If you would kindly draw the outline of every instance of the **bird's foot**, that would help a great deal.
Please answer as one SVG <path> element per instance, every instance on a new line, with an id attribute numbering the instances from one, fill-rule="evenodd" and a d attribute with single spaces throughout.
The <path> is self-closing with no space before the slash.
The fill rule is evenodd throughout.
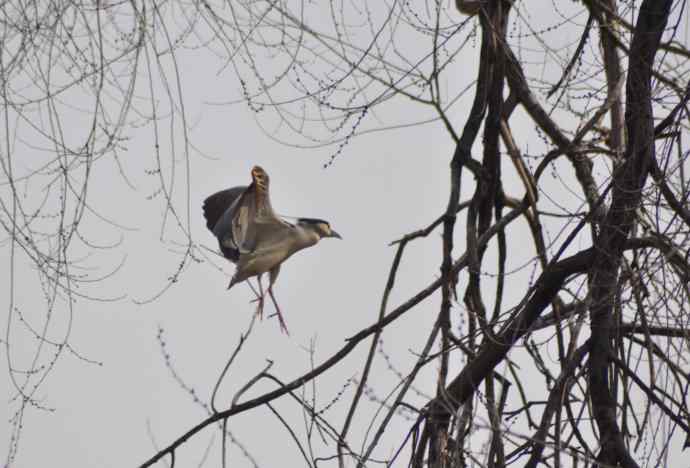
<path id="1" fill-rule="evenodd" d="M 279 309 L 278 308 L 278 313 L 277 313 L 280 325 L 281 331 L 282 332 L 289 336 L 290 336 L 290 334 L 288 330 L 285 322 Z"/>
<path id="2" fill-rule="evenodd" d="M 285 322 L 279 310 L 277 313 L 270 316 L 269 318 L 272 318 L 273 316 L 277 316 L 279 321 L 280 328 L 282 333 L 284 333 L 289 336 L 290 336 L 289 330 L 288 330 Z"/>
<path id="3" fill-rule="evenodd" d="M 277 302 L 273 293 L 272 288 L 269 287 L 268 291 L 274 305 L 276 309 L 277 315 L 279 320 L 280 326 L 282 332 L 289 336 L 290 335 L 285 322 L 282 315 L 280 308 Z"/>
<path id="4" fill-rule="evenodd" d="M 264 300 L 264 295 L 261 295 L 249 302 L 251 303 L 258 302 L 256 310 L 256 313 L 262 321 L 263 318 Z"/>

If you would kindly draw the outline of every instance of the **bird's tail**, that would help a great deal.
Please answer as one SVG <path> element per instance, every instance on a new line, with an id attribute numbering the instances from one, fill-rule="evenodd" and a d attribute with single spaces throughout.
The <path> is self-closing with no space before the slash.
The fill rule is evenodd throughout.
<path id="1" fill-rule="evenodd" d="M 247 278 L 240 277 L 236 271 L 229 283 L 227 288 L 228 290 L 232 288 L 235 284 L 239 283 L 245 280 Z"/>

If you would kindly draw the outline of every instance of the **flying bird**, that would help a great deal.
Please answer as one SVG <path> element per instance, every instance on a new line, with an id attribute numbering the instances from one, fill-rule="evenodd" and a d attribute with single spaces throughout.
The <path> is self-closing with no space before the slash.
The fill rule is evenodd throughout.
<path id="1" fill-rule="evenodd" d="M 269 176 L 261 167 L 256 166 L 251 170 L 252 182 L 249 186 L 233 187 L 213 194 L 204 200 L 203 211 L 207 226 L 218 240 L 221 252 L 225 258 L 236 264 L 236 270 L 227 288 L 257 275 L 259 287 L 259 313 L 262 313 L 264 294 L 261 282 L 262 273 L 269 272 L 269 285 L 267 290 L 276 309 L 282 331 L 289 333 L 273 292 L 273 287 L 283 262 L 296 252 L 316 244 L 323 238 L 331 237 L 341 239 L 340 235 L 332 229 L 327 221 L 314 218 L 297 218 L 296 223 L 292 224 L 278 217 L 272 209 L 269 192 Z"/>

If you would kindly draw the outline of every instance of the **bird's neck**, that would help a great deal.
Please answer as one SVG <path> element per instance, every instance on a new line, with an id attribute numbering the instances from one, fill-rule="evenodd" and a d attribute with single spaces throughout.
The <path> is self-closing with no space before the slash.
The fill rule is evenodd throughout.
<path id="1" fill-rule="evenodd" d="M 297 225 L 295 227 L 298 234 L 295 239 L 294 252 L 314 245 L 320 240 L 320 236 L 312 229 Z"/>

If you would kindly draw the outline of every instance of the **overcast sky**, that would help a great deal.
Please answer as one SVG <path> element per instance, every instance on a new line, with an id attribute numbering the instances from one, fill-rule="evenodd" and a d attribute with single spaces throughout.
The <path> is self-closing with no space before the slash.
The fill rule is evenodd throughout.
<path id="1" fill-rule="evenodd" d="M 179 120 L 171 135 L 165 119 L 160 127 L 164 170 L 172 169 L 170 140 L 175 142 L 175 205 L 185 222 L 187 198 L 192 239 L 208 257 L 187 263 L 176 282 L 155 300 L 147 301 L 164 288 L 180 264 L 185 241 L 170 216 L 164 222 L 165 200 L 158 191 L 151 123 L 130 130 L 119 154 L 125 177 L 114 158 L 105 158 L 93 166 L 88 199 L 99 214 L 123 226 L 119 229 L 92 215 L 86 216 L 81 228 L 90 241 L 117 247 L 106 250 L 77 247 L 75 254 L 89 252 L 84 273 L 96 277 L 124 263 L 110 278 L 83 288 L 85 293 L 114 300 L 76 300 L 71 316 L 64 297 L 59 300 L 47 336 L 62 336 L 71 322 L 69 343 L 75 352 L 66 352 L 33 397 L 51 411 L 27 409 L 14 466 L 124 467 L 138 465 L 208 415 L 170 373 L 157 336 L 161 328 L 168 358 L 178 376 L 206 402 L 224 365 L 255 310 L 250 289 L 244 284 L 225 290 L 234 267 L 215 254 L 218 245 L 204 224 L 201 207 L 204 198 L 217 190 L 250 183 L 250 168 L 258 164 L 270 174 L 273 209 L 281 215 L 324 218 L 344 239 L 328 239 L 293 256 L 282 268 L 275 289 L 291 335 L 281 333 L 270 302 L 221 389 L 220 407 L 227 408 L 235 392 L 272 359 L 274 374 L 287 382 L 310 369 L 310 348 L 316 365 L 339 349 L 350 335 L 375 322 L 386 277 L 395 251 L 388 243 L 430 223 L 446 209 L 449 185 L 448 166 L 454 146 L 440 122 L 358 136 L 346 145 L 327 169 L 323 167 L 338 150 L 337 145 L 313 150 L 284 146 L 270 137 L 283 135 L 269 119 L 242 104 L 218 104 L 242 97 L 242 89 L 230 69 L 222 69 L 216 58 L 199 49 L 178 53 L 178 64 L 192 146 L 186 159 Z M 275 417 L 261 408 L 229 420 L 229 428 L 260 466 L 301 466 L 302 458 Z M 408 248 L 390 303 L 395 307 L 438 277 L 442 250 L 438 231 Z M 438 294 L 406 315 L 382 341 L 394 367 L 407 371 L 416 351 L 420 350 L 437 313 Z M 21 251 L 16 253 L 13 284 L 5 272 L 0 283 L 0 295 L 9 309 L 10 286 L 14 287 L 14 304 L 28 321 L 39 325 L 45 318 L 46 302 L 36 270 Z M 317 379 L 317 409 L 326 405 L 344 388 L 347 395 L 328 412 L 340 424 L 368 347 L 367 341 L 338 366 Z M 197 466 L 211 443 L 209 466 L 220 466 L 220 442 L 217 432 L 207 430 L 177 451 L 177 467 Z M 407 113 L 425 112 L 401 97 L 367 116 L 364 129 L 414 120 Z M 479 39 L 447 71 L 443 85 L 457 92 L 473 83 Z M 23 367 L 36 348 L 36 339 L 15 316 L 9 336 L 12 365 Z M 521 285 L 532 278 L 533 251 L 513 252 L 511 281 Z M 384 359 L 378 359 L 370 383 L 385 396 L 399 381 Z M 17 172 L 30 172 L 47 155 L 39 151 L 35 159 L 28 142 L 17 142 Z M 544 148 L 530 124 L 512 128 L 521 144 L 535 154 Z M 388 457 L 411 423 L 399 417 L 378 453 Z M 10 404 L 3 406 L 4 421 L 10 421 L 18 406 L 10 379 L 0 379 L 0 385 Z M 470 91 L 449 112 L 457 129 L 464 123 L 473 96 Z M 364 434 L 378 404 L 367 401 L 353 433 Z M 285 397 L 276 405 L 303 430 L 299 408 Z M 86 132 L 78 117 L 65 120 L 67 138 L 83 139 Z M 419 389 L 418 404 L 436 387 L 434 366 L 425 371 L 427 386 Z M 235 444 L 230 450 L 230 466 L 254 466 Z M 0 263 L 9 272 L 11 243 L 0 243 Z M 540 28 L 559 24 L 558 14 L 549 11 L 549 18 L 533 18 Z M 561 204 L 577 209 L 582 201 L 563 190 Z M 506 308 L 516 304 L 525 288 L 519 287 L 507 295 Z M 524 195 L 520 185 L 510 179 L 506 191 L 517 197 Z M 0 425 L 0 440 L 10 441 L 10 424 Z M 261 382 L 244 399 L 273 388 Z M 509 229 L 509 235 L 525 236 L 524 224 Z M 473 186 L 467 177 L 461 199 L 466 200 Z M 140 82 L 137 96 L 146 94 L 147 82 Z M 46 344 L 43 360 L 56 351 Z M 4 345 L 2 375 L 8 374 Z M 10 200 L 3 180 L 3 202 Z M 577 39 L 564 36 L 559 39 L 569 44 Z M 562 181 L 553 177 L 553 187 L 562 187 Z M 463 251 L 460 238 L 456 256 Z M 474 151 L 482 149 L 479 137 Z M 576 247 L 587 246 L 584 237 Z M 323 454 L 334 452 L 332 444 Z"/>

